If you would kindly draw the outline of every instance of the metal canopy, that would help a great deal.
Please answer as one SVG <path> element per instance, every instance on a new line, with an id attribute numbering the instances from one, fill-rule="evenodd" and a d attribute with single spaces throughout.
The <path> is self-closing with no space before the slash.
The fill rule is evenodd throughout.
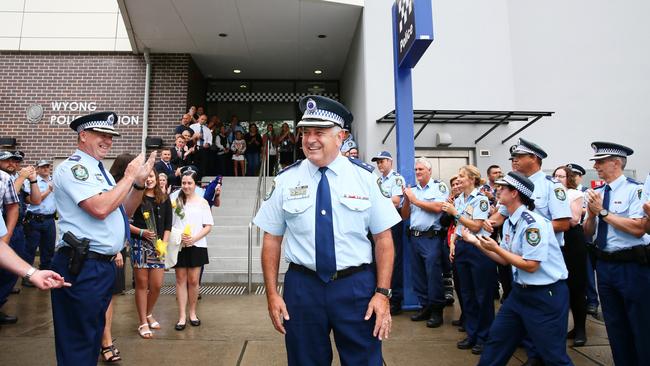
<path id="1" fill-rule="evenodd" d="M 491 127 L 475 140 L 475 144 L 482 140 L 499 126 L 508 124 L 511 122 L 519 122 L 525 125 L 501 141 L 502 144 L 506 142 L 536 122 L 543 117 L 548 117 L 552 116 L 554 112 L 529 111 L 485 111 L 463 110 L 413 110 L 415 124 L 423 124 L 414 135 L 414 141 L 421 134 L 428 124 L 432 123 L 441 124 L 445 123 L 462 124 L 492 125 Z M 383 139 L 382 144 L 386 141 L 395 127 L 395 111 L 393 110 L 376 121 L 379 123 L 392 123 L 391 127 Z"/>

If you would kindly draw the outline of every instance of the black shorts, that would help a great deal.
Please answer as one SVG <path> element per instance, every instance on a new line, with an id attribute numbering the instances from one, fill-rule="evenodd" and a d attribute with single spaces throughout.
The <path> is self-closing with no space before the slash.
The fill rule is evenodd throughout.
<path id="1" fill-rule="evenodd" d="M 178 254 L 178 258 L 177 263 L 173 268 L 181 268 L 200 267 L 204 265 L 209 263 L 207 248 L 191 246 L 189 247 L 184 247 Z"/>

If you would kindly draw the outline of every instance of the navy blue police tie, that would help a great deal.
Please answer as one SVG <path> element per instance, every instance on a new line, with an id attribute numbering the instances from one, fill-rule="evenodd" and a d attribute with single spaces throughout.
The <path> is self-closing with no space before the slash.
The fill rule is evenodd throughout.
<path id="1" fill-rule="evenodd" d="M 316 201 L 315 236 L 316 262 L 317 273 L 320 279 L 326 283 L 330 281 L 336 272 L 336 263 L 334 243 L 333 221 L 331 197 L 329 182 L 326 175 L 327 167 L 322 167 L 318 169 L 321 173 L 321 179 L 317 188 Z"/>
<path id="2" fill-rule="evenodd" d="M 123 205 L 118 206 L 122 215 L 125 225 L 125 237 L 130 240 L 131 236 L 130 235 L 130 229 L 129 220 Z M 101 161 L 98 165 L 101 172 L 109 185 L 112 186 L 114 185 L 107 175 L 104 167 Z"/>
<path id="3" fill-rule="evenodd" d="M 598 248 L 603 249 L 605 248 L 606 244 L 608 225 L 602 218 L 600 218 L 598 224 L 597 232 L 597 236 L 595 241 Z M 609 185 L 605 185 L 604 194 L 602 206 L 604 210 L 609 210 L 609 204 L 611 187 Z"/>

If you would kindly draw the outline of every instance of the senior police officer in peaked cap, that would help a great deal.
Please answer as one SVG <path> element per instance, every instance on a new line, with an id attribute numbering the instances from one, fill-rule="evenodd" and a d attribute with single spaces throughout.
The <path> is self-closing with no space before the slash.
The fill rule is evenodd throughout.
<path id="1" fill-rule="evenodd" d="M 394 206 L 399 211 L 403 195 L 402 188 L 404 185 L 404 179 L 400 174 L 393 170 L 393 162 L 392 155 L 387 151 L 382 151 L 373 157 L 371 161 L 376 163 L 380 174 L 382 193 L 390 196 Z M 403 249 L 402 245 L 403 229 L 403 224 L 401 221 L 393 226 L 391 230 L 395 249 L 395 257 L 392 282 L 391 285 L 393 292 L 390 302 L 391 306 L 391 315 L 395 315 L 401 313 L 401 309 L 403 298 Z"/>
<path id="2" fill-rule="evenodd" d="M 513 288 L 496 317 L 490 329 L 487 342 L 478 365 L 505 365 L 511 357 L 519 343 L 526 334 L 532 339 L 545 365 L 573 365 L 567 354 L 565 338 L 567 327 L 569 307 L 568 289 L 566 283 L 568 272 L 558 243 L 555 237 L 551 221 L 534 211 L 534 191 L 536 187 L 530 179 L 518 172 L 510 172 L 502 179 L 496 181 L 500 191 L 500 200 L 509 214 L 503 225 L 503 239 L 500 244 L 486 236 L 476 236 L 464 228 L 463 239 L 475 245 L 485 254 L 498 263 L 512 265 L 513 281 Z"/>
<path id="3" fill-rule="evenodd" d="M 644 235 L 644 217 L 642 197 L 642 184 L 626 177 L 623 172 L 627 162 L 627 157 L 633 154 L 633 150 L 625 146 L 607 142 L 595 142 L 591 144 L 595 154 L 592 159 L 599 178 L 607 183 L 587 192 L 588 210 L 584 225 L 585 234 L 594 237 L 592 248 L 596 255 L 597 282 L 603 314 L 614 361 L 616 365 L 650 365 L 650 262 L 650 251 L 648 235 Z"/>
<path id="4" fill-rule="evenodd" d="M 123 177 L 117 185 L 102 163 L 112 147 L 113 137 L 121 135 L 114 128 L 118 116 L 112 112 L 101 112 L 81 117 L 73 121 L 70 126 L 78 135 L 76 152 L 57 167 L 54 176 L 56 206 L 60 217 L 59 224 L 62 239 L 57 245 L 57 251 L 52 261 L 52 268 L 72 283 L 72 287 L 53 290 L 52 301 L 57 361 L 59 365 L 95 365 L 99 355 L 106 311 L 111 297 L 115 274 L 114 257 L 122 248 L 129 233 L 129 218 L 141 201 L 145 181 L 155 162 L 156 152 L 152 153 L 146 162 L 142 153 L 127 166 Z"/>
<path id="5" fill-rule="evenodd" d="M 254 220 L 255 224 L 265 231 L 262 253 L 262 262 L 270 317 L 276 330 L 285 335 L 285 339 L 289 365 L 330 365 L 333 357 L 329 334 L 333 331 L 341 363 L 345 365 L 382 365 L 381 340 L 389 335 L 391 324 L 389 305 L 391 276 L 394 254 L 390 228 L 401 220 L 387 194 L 382 193 L 379 179 L 372 173 L 373 167 L 360 161 L 343 157 L 339 152 L 343 137 L 342 128 L 345 122 L 352 122 L 352 116 L 345 106 L 333 100 L 319 96 L 306 96 L 298 103 L 304 116 L 297 126 L 304 129 L 303 150 L 308 159 L 299 161 L 280 172 Z M 284 235 L 287 239 L 284 254 L 290 265 L 285 277 L 283 299 L 277 292 L 279 259 L 281 245 Z M 370 242 L 367 237 L 368 231 L 372 232 L 375 243 L 376 271 L 372 263 L 373 259 Z"/>

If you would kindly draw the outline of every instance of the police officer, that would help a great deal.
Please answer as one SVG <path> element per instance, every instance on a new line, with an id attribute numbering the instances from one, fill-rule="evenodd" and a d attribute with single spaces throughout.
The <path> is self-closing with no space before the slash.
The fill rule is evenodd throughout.
<path id="1" fill-rule="evenodd" d="M 25 218 L 26 250 L 26 261 L 33 265 L 37 246 L 40 250 L 40 269 L 49 269 L 51 260 L 54 253 L 56 234 L 55 220 L 56 206 L 53 189 L 53 184 L 51 176 L 51 165 L 49 161 L 45 160 L 39 160 L 36 165 L 36 170 L 37 174 L 36 179 L 41 198 L 40 203 L 36 203 L 32 202 L 30 196 L 26 200 L 28 204 Z M 31 182 L 25 182 L 23 188 L 25 192 L 31 195 Z M 29 282 L 25 281 L 22 284 L 29 286 Z"/>
<path id="2" fill-rule="evenodd" d="M 512 265 L 513 275 L 513 289 L 501 307 L 489 332 L 489 337 L 478 365 L 505 365 L 511 357 L 518 345 L 526 334 L 531 338 L 545 365 L 573 365 L 566 352 L 565 336 L 567 331 L 568 313 L 569 309 L 568 288 L 565 282 L 568 274 L 559 245 L 554 235 L 554 231 L 551 221 L 534 211 L 534 191 L 536 187 L 530 179 L 517 172 L 511 172 L 497 182 L 500 186 L 500 200 L 509 214 L 503 225 L 503 238 L 500 244 L 487 236 L 476 236 L 465 228 L 462 239 L 476 246 L 498 263 Z"/>
<path id="3" fill-rule="evenodd" d="M 0 240 L 0 268 L 4 269 L 26 279 L 32 283 L 38 288 L 43 290 L 65 286 L 70 286 L 70 283 L 65 282 L 64 278 L 54 272 L 47 270 L 38 270 L 32 267 L 21 258 L 2 240 Z M 3 238 L 8 232 L 4 220 L 0 214 L 0 238 Z"/>
<path id="4" fill-rule="evenodd" d="M 547 153 L 538 145 L 520 137 L 518 144 L 511 147 L 511 158 L 513 170 L 523 174 L 534 183 L 534 190 L 535 212 L 541 215 L 552 222 L 557 242 L 562 246 L 564 242 L 564 232 L 570 228 L 571 211 L 564 186 L 554 178 L 546 175 L 541 169 L 543 159 L 547 158 Z M 509 214 L 503 205 L 500 210 L 484 222 L 487 231 L 492 232 L 495 225 L 500 226 Z M 529 358 L 525 365 L 541 365 L 541 357 L 526 337 L 525 344 Z"/>
<path id="5" fill-rule="evenodd" d="M 52 268 L 71 282 L 72 286 L 51 291 L 57 361 L 59 365 L 95 365 L 100 351 L 101 339 L 105 321 L 105 315 L 112 293 L 116 270 L 113 260 L 124 244 L 129 232 L 128 218 L 141 202 L 144 183 L 155 162 L 156 152 L 152 153 L 146 163 L 142 153 L 127 166 L 123 178 L 117 184 L 104 167 L 102 161 L 110 151 L 114 136 L 120 136 L 114 127 L 118 116 L 112 112 L 101 112 L 77 118 L 69 125 L 78 135 L 78 147 L 74 154 L 58 166 L 54 174 L 55 200 L 59 215 L 59 228 L 63 238 L 57 245 L 57 250 L 52 261 Z"/>
<path id="6" fill-rule="evenodd" d="M 459 349 L 471 349 L 473 354 L 481 354 L 485 342 L 494 317 L 494 285 L 497 280 L 496 264 L 478 249 L 461 238 L 463 228 L 467 228 L 477 235 L 490 236 L 488 232 L 483 229 L 483 221 L 488 218 L 490 205 L 488 197 L 481 193 L 479 188 L 481 180 L 480 172 L 475 166 L 467 165 L 460 168 L 457 178 L 461 185 L 462 193 L 458 196 L 453 205 L 447 202 L 443 203 L 442 210 L 455 218 L 456 222 L 455 238 L 451 239 L 451 255 L 455 260 L 460 281 L 460 287 L 463 304 L 464 326 L 467 332 L 467 337 L 456 344 Z"/>
<path id="7" fill-rule="evenodd" d="M 330 365 L 333 358 L 329 335 L 333 329 L 337 349 L 343 365 L 382 365 L 381 340 L 388 336 L 391 328 L 391 319 L 389 309 L 390 285 L 394 256 L 390 228 L 400 221 L 388 194 L 383 194 L 377 177 L 371 173 L 372 167 L 360 161 L 346 158 L 340 154 L 344 122 L 352 122 L 352 116 L 346 107 L 335 101 L 321 96 L 306 96 L 299 103 L 303 116 L 297 127 L 304 128 L 303 147 L 307 160 L 299 161 L 283 170 L 275 179 L 272 187 L 254 220 L 255 224 L 265 231 L 262 253 L 262 262 L 270 317 L 276 330 L 285 335 L 285 339 L 289 365 Z M 290 263 L 284 279 L 284 300 L 277 292 L 279 259 L 282 240 L 286 236 L 285 257 Z M 373 267 L 371 245 L 367 237 L 368 230 L 373 234 L 375 244 L 376 274 Z"/>
<path id="8" fill-rule="evenodd" d="M 402 188 L 404 184 L 404 179 L 400 174 L 393 170 L 393 162 L 392 155 L 387 151 L 382 151 L 372 158 L 371 161 L 376 163 L 380 176 L 382 194 L 390 196 L 394 206 L 398 211 L 401 206 L 402 196 Z M 391 315 L 395 315 L 401 313 L 402 309 L 403 293 L 403 280 L 404 276 L 403 267 L 403 249 L 402 245 L 403 233 L 403 223 L 401 221 L 391 228 L 392 235 L 395 251 L 395 260 L 391 285 L 393 292 L 390 302 L 390 307 Z"/>
<path id="9" fill-rule="evenodd" d="M 412 274 L 413 287 L 422 309 L 411 317 L 411 321 L 420 321 L 427 320 L 426 325 L 432 328 L 439 327 L 443 322 L 442 314 L 445 302 L 442 274 L 442 248 L 446 234 L 442 229 L 440 221 L 442 214 L 442 205 L 448 198 L 449 190 L 444 182 L 431 178 L 431 163 L 425 158 L 416 158 L 415 163 L 416 187 L 403 187 L 403 193 L 405 197 L 401 211 L 402 216 L 405 220 L 410 217 L 410 226 L 408 233 L 412 256 L 411 261 L 413 267 Z"/>
<path id="10" fill-rule="evenodd" d="M 595 267 L 590 254 L 587 257 L 587 287 L 586 292 L 587 296 L 587 307 L 586 312 L 594 317 L 598 315 L 599 301 L 596 287 L 595 272 Z M 587 171 L 581 166 L 575 163 L 570 163 L 566 165 L 575 173 L 575 180 L 578 185 L 576 189 L 582 192 L 585 192 L 583 207 L 583 220 L 584 218 L 584 214 L 586 214 L 587 202 L 586 192 L 589 188 L 582 184 L 583 178 Z M 587 243 L 591 243 L 591 238 L 586 238 Z"/>
<path id="11" fill-rule="evenodd" d="M 626 146 L 607 142 L 595 142 L 591 145 L 594 150 L 594 168 L 605 184 L 587 192 L 588 210 L 584 225 L 585 234 L 594 238 L 592 247 L 595 252 L 597 260 L 596 267 L 602 310 L 615 365 L 650 365 L 650 306 L 650 274 L 648 237 L 644 235 L 644 217 L 642 197 L 642 184 L 624 176 L 623 172 L 628 158 L 634 151 Z"/>

